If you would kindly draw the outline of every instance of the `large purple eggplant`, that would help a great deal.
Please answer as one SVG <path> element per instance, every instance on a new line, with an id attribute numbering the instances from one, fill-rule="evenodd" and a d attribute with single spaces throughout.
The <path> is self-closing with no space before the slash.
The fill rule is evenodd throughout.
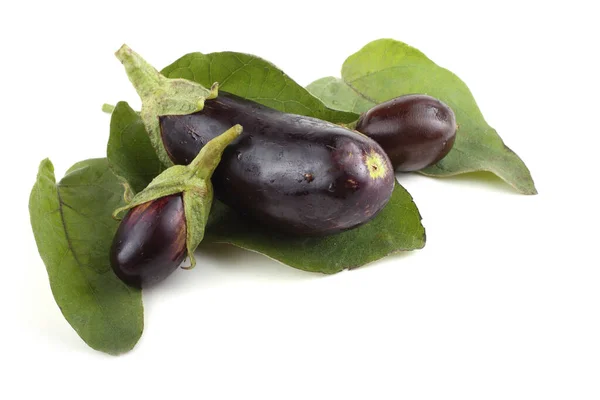
<path id="1" fill-rule="evenodd" d="M 166 78 L 127 46 L 123 46 L 116 54 L 123 64 L 131 81 L 142 99 L 141 116 L 159 158 L 167 165 L 189 163 L 210 139 L 236 124 L 243 126 L 243 134 L 226 149 L 212 180 L 216 197 L 236 210 L 276 229 L 296 234 L 313 235 L 331 234 L 363 224 L 375 216 L 390 199 L 395 183 L 393 167 L 387 155 L 375 141 L 355 131 L 314 118 L 281 112 L 240 97 L 218 91 L 215 84 L 210 90 L 190 80 Z"/>
<path id="2" fill-rule="evenodd" d="M 394 186 L 393 168 L 387 156 L 376 142 L 356 132 L 318 119 L 284 113 L 222 91 L 215 99 L 207 100 L 202 111 L 186 115 L 160 116 L 160 131 L 165 150 L 175 164 L 186 164 L 195 157 L 206 142 L 233 124 L 241 124 L 245 132 L 224 151 L 223 158 L 212 177 L 216 197 L 233 208 L 275 228 L 298 234 L 317 235 L 328 234 L 351 228 L 364 223 L 376 215 L 389 200 Z"/>

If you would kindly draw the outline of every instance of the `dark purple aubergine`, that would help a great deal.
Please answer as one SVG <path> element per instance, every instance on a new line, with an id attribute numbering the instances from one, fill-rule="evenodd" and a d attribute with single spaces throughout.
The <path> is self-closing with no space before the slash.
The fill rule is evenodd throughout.
<path id="1" fill-rule="evenodd" d="M 208 141 L 236 124 L 242 125 L 243 133 L 225 151 L 212 179 L 216 197 L 227 205 L 250 217 L 275 229 L 295 234 L 316 236 L 335 233 L 361 225 L 374 217 L 390 199 L 395 183 L 393 168 L 388 157 L 377 143 L 365 136 L 337 125 L 313 118 L 281 112 L 222 91 L 215 99 L 207 100 L 202 111 L 187 115 L 160 116 L 161 137 L 168 155 L 175 164 L 188 164 Z"/>
<path id="2" fill-rule="evenodd" d="M 182 195 L 175 194 L 144 203 L 129 210 L 123 219 L 114 237 L 110 253 L 110 263 L 117 276 L 127 284 L 138 287 L 145 287 L 163 280 L 175 270 L 186 257 L 186 223 Z"/>
<path id="3" fill-rule="evenodd" d="M 399 97 L 377 105 L 361 115 L 356 127 L 357 130 L 378 142 L 388 155 L 395 169 L 399 171 L 417 171 L 432 165 L 436 163 L 446 156 L 453 146 L 457 128 L 455 116 L 451 108 L 439 100 L 427 95 L 412 94 Z"/>

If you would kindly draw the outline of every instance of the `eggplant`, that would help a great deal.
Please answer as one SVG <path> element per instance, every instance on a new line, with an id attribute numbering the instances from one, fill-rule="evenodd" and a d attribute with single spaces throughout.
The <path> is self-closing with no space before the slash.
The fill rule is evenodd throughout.
<path id="1" fill-rule="evenodd" d="M 391 196 L 395 182 L 393 167 L 387 155 L 376 142 L 364 135 L 335 124 L 309 117 L 285 113 L 220 90 L 218 96 L 206 100 L 201 111 L 185 115 L 159 115 L 160 134 L 164 148 L 173 163 L 185 165 L 190 162 L 208 141 L 235 124 L 240 124 L 244 131 L 225 151 L 212 179 L 216 198 L 243 214 L 275 229 L 295 234 L 316 236 L 335 233 L 361 225 L 373 218 L 386 204 Z"/>
<path id="2" fill-rule="evenodd" d="M 418 94 L 411 94 L 398 97 L 375 106 L 362 115 L 356 125 L 357 130 L 378 142 L 388 155 L 395 169 L 402 172 L 417 171 L 437 163 L 447 155 L 453 146 L 457 129 L 455 114 L 451 108 L 439 100 L 430 96 Z"/>
<path id="3" fill-rule="evenodd" d="M 161 281 L 171 274 L 183 261 L 187 256 L 186 241 L 187 229 L 182 194 L 176 194 L 159 198 L 139 205 L 129 210 L 121 222 L 114 237 L 110 253 L 111 266 L 116 275 L 127 284 L 137 287 L 145 287 Z"/>
<path id="4" fill-rule="evenodd" d="M 191 264 L 181 268 L 190 269 L 196 265 L 194 251 L 203 239 L 213 200 L 213 190 L 211 178 L 224 150 L 242 131 L 242 126 L 235 125 L 208 142 L 194 159 L 187 165 L 174 165 L 161 172 L 141 191 L 137 193 L 123 206 L 116 209 L 112 216 L 117 219 L 126 212 L 115 234 L 110 252 L 110 262 L 113 270 L 120 279 L 131 286 L 142 287 L 152 285 L 166 278 L 188 257 Z"/>
<path id="5" fill-rule="evenodd" d="M 373 218 L 390 199 L 395 183 L 393 167 L 387 155 L 375 141 L 357 132 L 319 119 L 281 112 L 252 101 L 220 91 L 217 83 L 208 88 L 189 80 L 178 78 L 166 78 L 131 48 L 124 45 L 114 54 L 122 63 L 131 82 L 142 100 L 141 117 L 157 156 L 167 166 L 174 164 L 186 165 L 195 157 L 208 141 L 236 124 L 243 126 L 243 133 L 225 150 L 212 178 L 215 197 L 239 212 L 269 226 L 273 229 L 301 235 L 322 235 L 335 233 L 361 225 Z"/>

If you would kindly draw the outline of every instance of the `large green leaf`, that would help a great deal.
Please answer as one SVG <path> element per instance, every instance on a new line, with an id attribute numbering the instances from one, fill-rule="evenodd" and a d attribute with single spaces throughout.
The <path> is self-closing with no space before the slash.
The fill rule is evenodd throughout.
<path id="1" fill-rule="evenodd" d="M 435 176 L 447 176 L 477 171 L 488 171 L 495 174 L 524 194 L 537 194 L 530 172 L 524 163 L 512 150 L 507 147 L 494 129 L 487 124 L 467 86 L 453 73 L 435 64 L 420 51 L 401 42 L 389 39 L 381 39 L 369 43 L 345 61 L 342 68 L 342 79 L 330 77 L 320 79 L 308 85 L 307 89 L 330 107 L 360 114 L 377 104 L 401 95 L 415 93 L 424 93 L 440 99 L 454 109 L 459 127 L 454 146 L 450 153 L 437 164 L 422 171 L 423 174 Z"/>
<path id="2" fill-rule="evenodd" d="M 118 224 L 111 216 L 112 211 L 123 203 L 123 187 L 109 169 L 106 159 L 94 159 L 80 162 L 71 167 L 63 179 L 57 184 L 52 163 L 47 159 L 41 162 L 36 182 L 32 190 L 29 204 L 31 223 L 40 254 L 46 266 L 53 295 L 64 316 L 79 335 L 91 348 L 111 354 L 118 354 L 132 349 L 142 334 L 143 326 L 143 309 L 141 291 L 127 286 L 118 279 L 109 266 L 109 249 Z"/>
<path id="3" fill-rule="evenodd" d="M 230 52 L 219 52 L 210 54 L 194 53 L 187 54 L 162 70 L 161 73 L 168 78 L 183 78 L 197 82 L 206 87 L 210 87 L 213 83 L 218 82 L 220 89 L 257 102 L 267 106 L 284 112 L 308 116 L 326 120 L 336 123 L 347 123 L 357 119 L 357 115 L 328 108 L 321 102 L 274 65 L 256 56 L 242 53 Z"/>
<path id="4" fill-rule="evenodd" d="M 425 234 L 420 215 L 409 193 L 397 184 L 390 201 L 382 211 L 370 222 L 360 227 L 331 236 L 315 238 L 300 238 L 277 233 L 270 229 L 265 229 L 242 218 L 235 211 L 216 200 L 214 200 L 202 247 L 213 243 L 227 243 L 264 254 L 283 263 L 303 270 L 326 273 L 334 273 L 344 269 L 357 267 L 384 257 L 395 252 L 422 248 L 425 243 Z M 116 107 L 112 115 L 113 121 L 110 125 L 127 126 L 137 126 L 142 120 L 136 112 L 125 112 L 131 108 L 125 103 L 121 102 Z M 134 153 L 138 151 L 144 151 L 152 155 L 145 146 L 136 147 L 136 143 L 142 143 L 142 140 L 128 140 L 121 149 L 124 153 Z M 136 135 L 144 135 L 143 131 L 137 131 Z M 119 133 L 111 131 L 111 135 Z"/>
<path id="5" fill-rule="evenodd" d="M 423 248 L 425 244 L 425 231 L 421 223 L 421 217 L 409 193 L 397 183 L 391 198 L 384 209 L 372 220 L 362 226 L 333 235 L 322 237 L 300 237 L 283 234 L 242 219 L 228 207 L 215 201 L 207 228 L 207 235 L 203 243 L 228 243 L 264 254 L 287 265 L 303 270 L 331 274 L 347 269 L 358 267 L 398 252 Z"/>
<path id="6" fill-rule="evenodd" d="M 112 112 L 110 127 L 110 135 L 107 147 L 107 157 L 114 173 L 126 179 L 135 193 L 144 189 L 156 175 L 163 171 L 163 164 L 158 160 L 142 121 L 137 114 L 127 103 L 120 102 Z"/>

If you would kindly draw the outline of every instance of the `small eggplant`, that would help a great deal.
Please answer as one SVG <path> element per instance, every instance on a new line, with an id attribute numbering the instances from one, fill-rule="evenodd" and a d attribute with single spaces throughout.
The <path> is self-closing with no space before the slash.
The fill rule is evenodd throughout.
<path id="1" fill-rule="evenodd" d="M 136 194 L 127 205 L 116 210 L 113 215 L 117 217 L 123 212 L 127 212 L 115 234 L 110 253 L 111 266 L 116 275 L 127 284 L 137 287 L 146 287 L 167 278 L 182 262 L 187 255 L 190 259 L 192 268 L 195 264 L 194 251 L 203 238 L 213 198 L 213 187 L 210 179 L 221 158 L 222 153 L 226 146 L 241 134 L 241 127 L 236 125 L 207 143 L 202 150 L 188 166 L 177 165 L 168 168 L 159 175 L 142 191 Z"/>
<path id="2" fill-rule="evenodd" d="M 125 47 L 117 52 L 117 56 L 123 63 L 130 79 L 142 99 L 142 117 L 156 151 L 165 164 L 188 164 L 209 140 L 233 124 L 242 125 L 245 133 L 228 147 L 212 179 L 216 197 L 237 211 L 277 230 L 295 234 L 315 236 L 335 233 L 361 225 L 373 218 L 389 202 L 395 183 L 393 168 L 387 155 L 376 142 L 362 134 L 319 119 L 281 112 L 232 94 L 217 91 L 215 84 L 210 91 L 191 81 L 165 78 L 129 48 Z"/>
<path id="3" fill-rule="evenodd" d="M 436 163 L 446 156 L 454 145 L 457 128 L 455 116 L 451 108 L 439 100 L 427 95 L 413 94 L 398 97 L 375 106 L 362 115 L 356 125 L 357 130 L 378 142 L 388 155 L 395 169 L 404 172 L 420 170 Z"/>
<path id="4" fill-rule="evenodd" d="M 182 195 L 175 194 L 156 199 L 139 205 L 129 210 L 123 219 L 115 235 L 111 250 L 111 265 L 114 271 L 119 278 L 130 285 L 139 287 L 151 285 L 164 279 L 174 271 L 183 261 L 187 255 L 186 238 L 187 230 Z"/>

